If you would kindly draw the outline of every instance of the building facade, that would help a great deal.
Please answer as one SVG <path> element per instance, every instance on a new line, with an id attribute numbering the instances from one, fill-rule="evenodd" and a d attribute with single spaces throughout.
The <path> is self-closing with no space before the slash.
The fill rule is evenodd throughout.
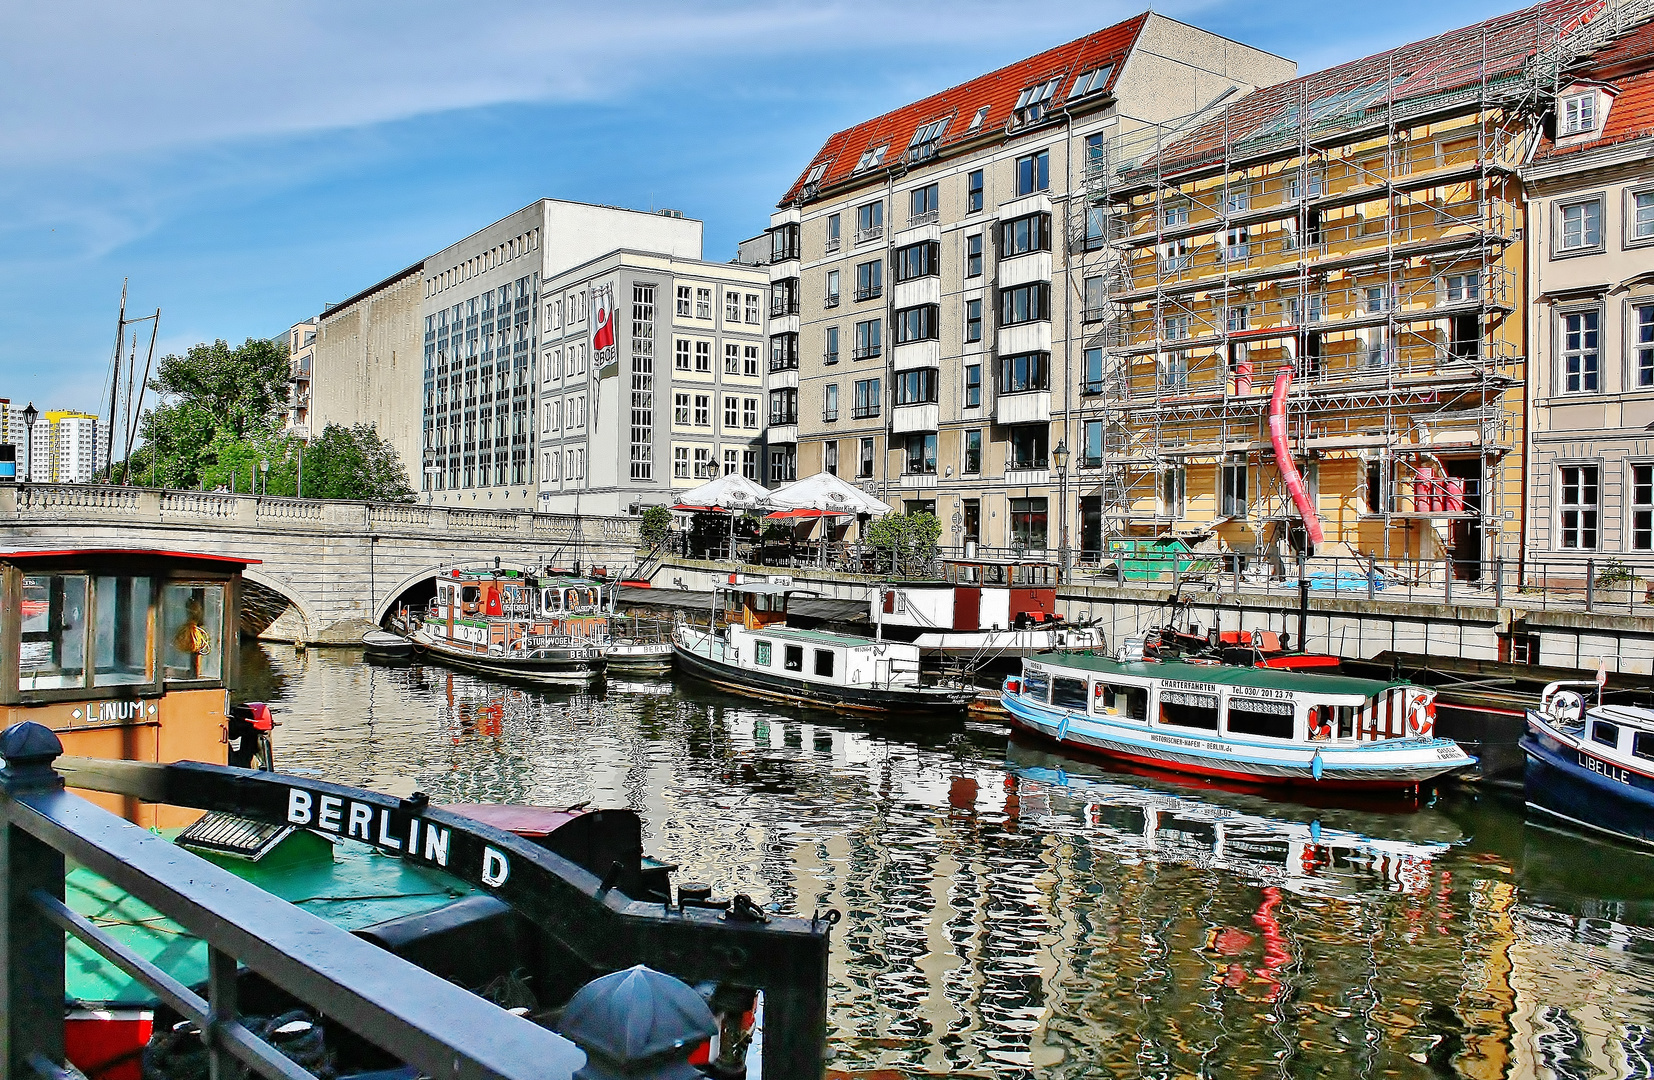
<path id="1" fill-rule="evenodd" d="M 1532 250 L 1517 170 L 1531 151 L 1558 72 L 1592 40 L 1596 3 L 1553 1 L 1272 87 L 1165 131 L 1124 138 L 1096 179 L 1093 199 L 1112 219 L 1102 299 L 1088 324 L 1085 394 L 1080 416 L 1082 545 L 1093 549 L 1116 537 L 1213 536 L 1221 546 L 1279 567 L 1307 546 L 1307 504 L 1325 532 L 1318 552 L 1423 561 L 1475 580 L 1490 559 L 1517 557 L 1521 538 L 1526 285 L 1523 265 Z M 1294 471 L 1279 467 L 1271 431 L 1272 389 L 1282 374 L 1291 380 L 1282 411 Z"/>
<path id="2" fill-rule="evenodd" d="M 421 273 L 423 337 L 422 448 L 415 484 L 434 502 L 470 506 L 534 508 L 539 502 L 540 361 L 543 308 L 542 283 L 600 255 L 624 247 L 696 260 L 701 255 L 701 222 L 665 212 L 655 214 L 555 200 L 540 200 L 426 259 Z"/>
<path id="3" fill-rule="evenodd" d="M 368 422 L 395 450 L 415 489 L 419 489 L 423 441 L 423 262 L 408 267 L 326 309 L 313 322 L 314 341 L 305 349 L 306 323 L 293 328 L 301 348 L 294 354 L 294 433 L 306 439 L 319 436 L 330 423 L 348 427 Z"/>
<path id="4" fill-rule="evenodd" d="M 1589 64 L 1571 73 L 1554 97 L 1548 135 L 1523 174 L 1529 200 L 1529 317 L 1527 558 L 1530 565 L 1577 577 L 1582 559 L 1617 560 L 1644 577 L 1654 577 L 1654 23 L 1640 27 L 1594 55 Z"/>
<path id="5" fill-rule="evenodd" d="M 18 475 L 37 483 L 91 483 L 104 460 L 104 449 L 99 442 L 100 422 L 96 416 L 73 410 L 52 410 L 40 413 L 33 426 L 32 441 L 25 432 L 20 410 L 15 420 L 17 456 L 20 463 Z"/>
<path id="6" fill-rule="evenodd" d="M 769 483 L 824 470 L 851 480 L 898 508 L 934 510 L 944 522 L 943 542 L 1038 550 L 1058 547 L 1061 449 L 1077 456 L 1088 321 L 1104 259 L 1095 248 L 1107 216 L 1088 207 L 1091 177 L 1120 133 L 1177 117 L 1292 76 L 1293 63 L 1154 14 L 1145 14 L 837 133 L 818 152 L 771 217 L 769 263 L 772 286 L 769 326 Z"/>
<path id="7" fill-rule="evenodd" d="M 763 267 L 700 260 L 644 251 L 618 250 L 546 280 L 540 293 L 538 509 L 551 512 L 617 514 L 672 501 L 673 492 L 733 471 L 761 481 L 767 411 L 765 336 L 769 280 Z"/>
<path id="8" fill-rule="evenodd" d="M 309 416 L 311 405 L 311 387 L 315 347 L 318 334 L 319 318 L 312 318 L 292 325 L 287 335 L 290 364 L 290 396 L 285 428 L 288 432 L 303 440 L 309 437 Z"/>

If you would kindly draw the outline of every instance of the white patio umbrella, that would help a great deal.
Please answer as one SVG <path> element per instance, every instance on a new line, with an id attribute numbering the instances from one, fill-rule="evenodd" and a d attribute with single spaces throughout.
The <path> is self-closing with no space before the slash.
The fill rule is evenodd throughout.
<path id="1" fill-rule="evenodd" d="M 768 506 L 770 493 L 752 481 L 737 473 L 727 473 L 701 486 L 678 493 L 674 509 L 687 511 L 712 509 L 733 510 L 749 510 Z"/>
<path id="2" fill-rule="evenodd" d="M 889 506 L 834 475 L 823 472 L 796 481 L 768 493 L 768 506 L 774 509 L 811 509 L 839 515 L 852 516 L 863 514 L 879 517 L 891 512 Z"/>

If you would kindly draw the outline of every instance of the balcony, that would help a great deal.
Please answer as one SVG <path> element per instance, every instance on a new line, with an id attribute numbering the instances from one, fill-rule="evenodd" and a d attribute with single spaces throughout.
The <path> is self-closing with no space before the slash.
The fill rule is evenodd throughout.
<path id="1" fill-rule="evenodd" d="M 1040 281 L 1049 282 L 1052 277 L 1052 254 L 1048 251 L 1035 251 L 1000 260 L 998 274 L 998 283 L 1001 289 Z"/>
<path id="2" fill-rule="evenodd" d="M 790 409 L 778 410 L 770 410 L 768 422 L 771 429 L 780 426 L 797 425 L 797 411 L 795 407 Z"/>
<path id="3" fill-rule="evenodd" d="M 935 403 L 919 403 L 893 405 L 891 425 L 892 432 L 896 434 L 922 432 L 936 432 L 939 426 L 939 405 Z"/>
<path id="4" fill-rule="evenodd" d="M 780 318 L 797 315 L 801 312 L 797 295 L 782 296 L 783 295 L 774 295 L 770 307 L 770 318 Z"/>
<path id="5" fill-rule="evenodd" d="M 1049 422 L 1051 418 L 1051 394 L 1049 390 L 1040 390 L 998 395 L 995 401 L 995 422 L 999 424 L 1012 424 Z"/>
<path id="6" fill-rule="evenodd" d="M 907 228 L 913 228 L 937 224 L 939 220 L 939 209 L 933 209 L 919 214 L 910 216 L 907 223 Z"/>
<path id="7" fill-rule="evenodd" d="M 940 342 L 933 339 L 895 345 L 892 350 L 893 364 L 895 371 L 902 371 L 918 368 L 938 368 L 941 364 Z"/>
<path id="8" fill-rule="evenodd" d="M 1050 484 L 1050 476 L 1045 460 L 1023 462 L 1008 464 L 1004 478 L 1004 484 L 1008 487 L 1037 486 Z"/>
<path id="9" fill-rule="evenodd" d="M 786 371 L 796 371 L 799 367 L 799 360 L 797 354 L 779 357 L 771 356 L 768 370 L 772 373 Z"/>
<path id="10" fill-rule="evenodd" d="M 933 275 L 897 282 L 893 288 L 893 302 L 898 309 L 913 307 L 926 304 L 939 304 L 941 296 L 940 277 Z"/>
<path id="11" fill-rule="evenodd" d="M 858 361 L 868 359 L 876 358 L 882 355 L 882 346 L 878 344 L 874 344 L 856 348 L 853 352 L 853 360 Z"/>
<path id="12" fill-rule="evenodd" d="M 999 328 L 996 337 L 996 347 L 1000 355 L 1014 355 L 1022 353 L 1051 351 L 1052 329 L 1049 321 L 1042 320 Z"/>
<path id="13" fill-rule="evenodd" d="M 874 299 L 881 297 L 883 293 L 882 283 L 863 287 L 859 287 L 855 290 L 854 299 L 858 302 Z"/>
<path id="14" fill-rule="evenodd" d="M 852 418 L 857 420 L 877 418 L 881 415 L 881 403 L 875 402 L 855 406 L 852 410 Z"/>
<path id="15" fill-rule="evenodd" d="M 798 431 L 796 424 L 787 426 L 771 427 L 767 433 L 767 441 L 772 445 L 796 444 L 798 440 Z"/>
<path id="16" fill-rule="evenodd" d="M 880 224 L 861 229 L 857 229 L 854 235 L 854 242 L 858 245 L 882 239 L 884 232 L 883 224 Z"/>

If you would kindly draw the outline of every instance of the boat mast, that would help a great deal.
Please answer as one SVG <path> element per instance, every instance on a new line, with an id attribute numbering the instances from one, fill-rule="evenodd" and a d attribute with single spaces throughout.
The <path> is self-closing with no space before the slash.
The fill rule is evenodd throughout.
<path id="1" fill-rule="evenodd" d="M 118 420 L 117 401 L 121 378 L 121 354 L 124 343 L 124 328 L 126 324 L 124 314 L 127 295 L 128 279 L 123 278 L 123 284 L 118 316 L 117 333 L 114 349 L 113 372 L 111 382 L 110 417 L 106 437 L 105 465 L 112 470 L 111 462 L 114 440 L 114 431 Z"/>

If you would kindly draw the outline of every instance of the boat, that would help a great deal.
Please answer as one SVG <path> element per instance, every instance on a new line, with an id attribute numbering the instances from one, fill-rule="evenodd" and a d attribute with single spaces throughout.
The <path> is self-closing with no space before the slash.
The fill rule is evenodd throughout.
<path id="1" fill-rule="evenodd" d="M 1107 646 L 1100 627 L 1067 623 L 1056 609 L 1057 564 L 1040 559 L 998 560 L 972 558 L 943 560 L 941 582 L 886 582 L 870 600 L 869 620 L 882 624 L 882 637 L 916 644 L 925 658 L 952 658 L 978 668 L 1050 651 L 1099 649 Z"/>
<path id="2" fill-rule="evenodd" d="M 382 630 L 370 630 L 363 634 L 361 640 L 365 656 L 370 659 L 383 660 L 401 660 L 411 658 L 414 650 L 413 643 L 407 638 L 397 634 Z"/>
<path id="3" fill-rule="evenodd" d="M 671 633 L 671 623 L 657 619 L 625 618 L 615 615 L 611 618 L 608 641 L 603 648 L 607 671 L 612 676 L 656 675 L 669 673 L 672 669 L 674 652 Z"/>
<path id="4" fill-rule="evenodd" d="M 1545 688 L 1538 707 L 1527 711 L 1528 735 L 1520 742 L 1525 755 L 1524 786 L 1527 806 L 1578 827 L 1647 845 L 1654 845 L 1654 709 L 1640 706 L 1601 703 L 1601 682 L 1556 681 Z M 1596 704 L 1588 704 L 1588 695 L 1596 694 Z"/>
<path id="5" fill-rule="evenodd" d="M 1310 785 L 1332 789 L 1415 792 L 1424 782 L 1473 766 L 1476 760 L 1451 741 L 1432 737 L 1433 690 L 1404 683 L 1186 661 L 1118 660 L 1091 654 L 1047 654 L 1025 661 L 1022 676 L 1006 680 L 1002 697 L 1012 726 L 1078 751 L 1093 753 L 1128 765 L 1257 785 Z"/>
<path id="6" fill-rule="evenodd" d="M 963 678 L 922 678 L 920 649 L 915 644 L 786 626 L 786 601 L 792 585 L 791 577 L 731 574 L 731 581 L 714 585 L 714 624 L 704 629 L 685 624 L 674 628 L 673 641 L 677 666 L 689 674 L 734 693 L 776 702 L 867 712 L 894 712 L 960 716 L 975 697 L 975 690 Z M 728 607 L 716 601 L 729 597 Z"/>
<path id="7" fill-rule="evenodd" d="M 539 573 L 495 567 L 491 569 L 455 568 L 444 571 L 436 578 L 436 593 L 420 625 L 409 637 L 417 652 L 453 667 L 533 682 L 566 685 L 586 685 L 599 679 L 604 670 L 609 621 L 606 583 L 572 575 Z"/>

